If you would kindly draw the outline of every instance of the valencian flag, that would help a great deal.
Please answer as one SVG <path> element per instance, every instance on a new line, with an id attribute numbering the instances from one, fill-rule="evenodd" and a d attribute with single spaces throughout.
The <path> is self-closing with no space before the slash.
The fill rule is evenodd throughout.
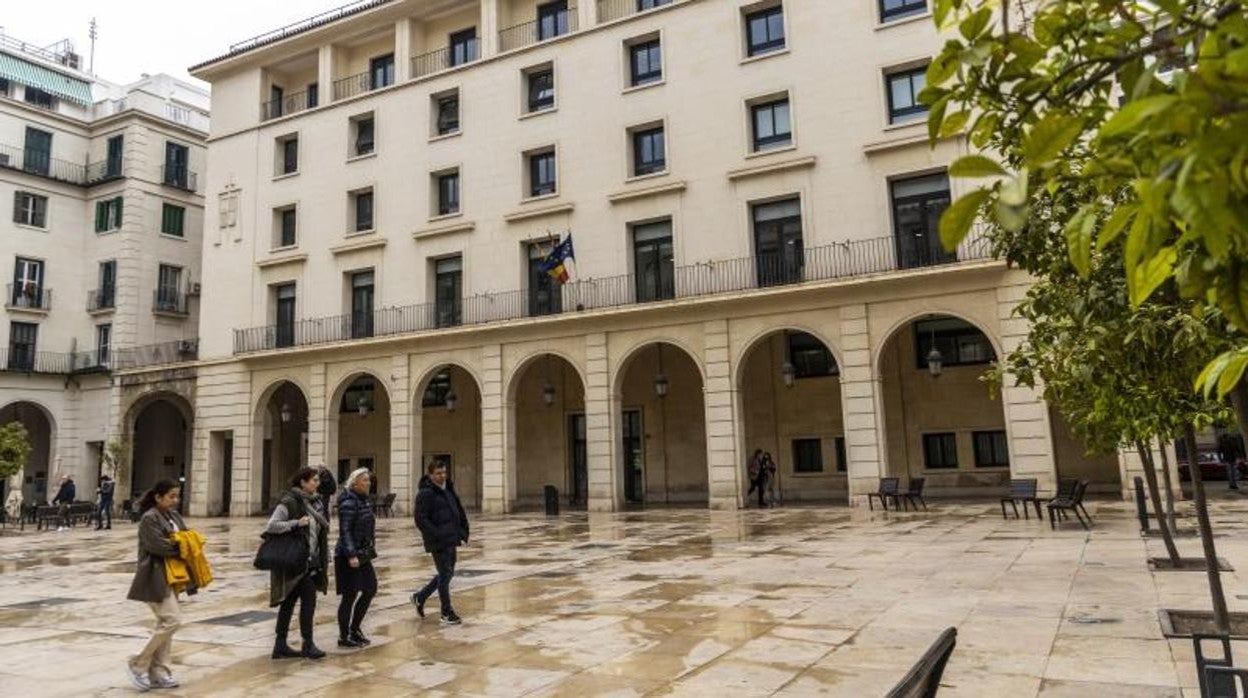
<path id="1" fill-rule="evenodd" d="M 570 277 L 566 264 L 567 260 L 575 258 L 571 233 L 568 233 L 567 237 L 553 248 L 538 268 L 541 272 L 546 273 L 561 284 L 567 283 Z"/>

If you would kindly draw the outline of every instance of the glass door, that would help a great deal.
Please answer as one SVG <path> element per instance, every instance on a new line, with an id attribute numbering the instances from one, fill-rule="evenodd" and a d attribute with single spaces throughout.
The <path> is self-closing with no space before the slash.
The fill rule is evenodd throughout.
<path id="1" fill-rule="evenodd" d="M 588 496 L 588 459 L 587 436 L 587 423 L 585 414 L 570 414 L 568 418 L 569 447 L 571 474 L 571 485 L 568 497 L 569 505 L 586 505 Z"/>
<path id="2" fill-rule="evenodd" d="M 946 251 L 940 241 L 938 225 L 940 217 L 951 201 L 948 179 L 944 173 L 893 181 L 891 191 L 897 263 L 898 268 L 913 268 L 957 261 L 956 252 Z"/>
<path id="3" fill-rule="evenodd" d="M 645 498 L 644 467 L 644 435 L 642 429 L 642 410 L 624 410 L 622 416 L 625 498 L 629 503 L 643 503 Z"/>

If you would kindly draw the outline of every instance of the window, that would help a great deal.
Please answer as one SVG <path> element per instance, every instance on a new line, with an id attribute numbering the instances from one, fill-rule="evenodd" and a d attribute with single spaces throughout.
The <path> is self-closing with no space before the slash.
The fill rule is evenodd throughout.
<path id="1" fill-rule="evenodd" d="M 374 229 L 374 195 L 372 189 L 358 191 L 352 195 L 354 211 L 354 232 L 366 232 Z"/>
<path id="2" fill-rule="evenodd" d="M 842 436 L 835 437 L 836 463 L 836 468 L 838 472 L 847 472 L 848 466 L 846 439 Z"/>
<path id="3" fill-rule="evenodd" d="M 297 135 L 293 135 L 278 139 L 278 175 L 292 174 L 298 172 L 298 167 L 299 141 Z"/>
<path id="4" fill-rule="evenodd" d="M 360 405 L 375 406 L 374 393 L 374 381 L 366 376 L 354 381 L 344 392 L 340 405 L 340 413 L 358 414 Z M 340 462 L 341 481 L 344 480 L 350 470 L 342 471 Z M 349 461 L 347 467 L 349 468 Z"/>
<path id="5" fill-rule="evenodd" d="M 951 200 L 948 179 L 944 173 L 894 180 L 890 185 L 898 267 L 911 268 L 956 261 L 956 254 L 945 250 L 940 240 L 938 227 L 941 214 L 949 205 Z"/>
<path id="6" fill-rule="evenodd" d="M 219 195 L 218 204 L 218 225 L 220 232 L 217 245 L 224 241 L 224 232 L 231 228 L 235 229 L 234 240 L 241 240 L 241 230 L 238 226 L 238 213 L 240 192 L 236 189 L 224 191 Z"/>
<path id="7" fill-rule="evenodd" d="M 658 173 L 666 170 L 665 147 L 665 132 L 662 126 L 638 130 L 632 133 L 634 176 Z"/>
<path id="8" fill-rule="evenodd" d="M 353 119 L 354 141 L 354 156 L 361 156 L 373 153 L 375 149 L 375 123 L 372 113 Z"/>
<path id="9" fill-rule="evenodd" d="M 282 87 L 273 84 L 270 89 L 270 100 L 269 117 L 273 118 L 281 116 L 284 111 L 284 91 Z"/>
<path id="10" fill-rule="evenodd" d="M 794 283 L 801 280 L 804 261 L 800 199 L 793 198 L 780 201 L 754 205 L 753 212 L 757 282 L 760 287 Z"/>
<path id="11" fill-rule="evenodd" d="M 351 304 L 351 338 L 359 338 L 372 337 L 374 333 L 373 313 L 374 309 L 374 274 L 372 270 L 368 270 L 350 274 Z"/>
<path id="12" fill-rule="evenodd" d="M 49 93 L 43 90 L 28 85 L 25 89 L 25 101 L 32 105 L 47 109 L 53 109 L 55 106 L 55 98 Z"/>
<path id="13" fill-rule="evenodd" d="M 671 221 L 667 220 L 653 223 L 634 225 L 632 229 L 633 241 L 633 257 L 637 302 L 648 302 L 674 298 L 674 263 Z"/>
<path id="14" fill-rule="evenodd" d="M 958 463 L 956 434 L 949 432 L 947 433 L 932 433 L 923 435 L 923 447 L 926 469 L 943 469 L 958 468 Z"/>
<path id="15" fill-rule="evenodd" d="M 185 209 L 184 207 L 166 203 L 162 203 L 162 217 L 161 230 L 162 234 L 171 235 L 179 237 L 184 237 L 184 229 Z"/>
<path id="16" fill-rule="evenodd" d="M 183 189 L 193 188 L 190 184 L 189 161 L 189 150 L 186 146 L 170 142 L 166 142 L 165 166 L 163 182 L 167 185 Z"/>
<path id="17" fill-rule="evenodd" d="M 554 69 L 550 67 L 527 72 L 528 98 L 528 111 L 531 113 L 553 108 L 555 101 Z"/>
<path id="18" fill-rule="evenodd" d="M 9 370 L 33 371 L 35 367 L 35 363 L 38 329 L 38 325 L 33 323 L 11 322 L 10 327 L 9 354 L 7 365 Z"/>
<path id="19" fill-rule="evenodd" d="M 45 228 L 47 224 L 47 197 L 17 190 L 14 197 L 14 223 L 41 228 Z"/>
<path id="20" fill-rule="evenodd" d="M 562 296 L 560 284 L 547 273 L 541 270 L 542 263 L 551 251 L 551 245 L 544 243 L 530 243 L 528 250 L 528 277 L 529 311 L 530 316 L 540 316 L 560 313 L 562 309 Z"/>
<path id="21" fill-rule="evenodd" d="M 6 78 L 0 78 L 0 95 L 5 96 L 9 96 L 11 89 L 11 85 L 10 81 Z"/>
<path id="22" fill-rule="evenodd" d="M 122 206 L 123 200 L 121 196 L 96 202 L 95 232 L 105 232 L 120 229 L 122 222 Z"/>
<path id="23" fill-rule="evenodd" d="M 112 308 L 115 304 L 116 281 L 117 275 L 115 259 L 99 263 L 98 280 L 98 287 L 94 303 L 91 304 L 92 309 Z"/>
<path id="24" fill-rule="evenodd" d="M 928 113 L 928 107 L 919 101 L 918 95 L 924 89 L 926 66 L 887 73 L 885 79 L 887 92 L 890 124 L 905 123 L 922 119 Z"/>
<path id="25" fill-rule="evenodd" d="M 446 135 L 458 132 L 460 128 L 459 97 L 458 92 L 434 97 L 435 111 L 434 131 L 435 135 Z"/>
<path id="26" fill-rule="evenodd" d="M 105 178 L 115 178 L 121 176 L 124 147 L 124 135 L 116 135 L 108 139 L 107 144 L 107 150 L 105 174 Z"/>
<path id="27" fill-rule="evenodd" d="M 43 283 L 44 279 L 44 263 L 40 260 L 16 257 L 10 304 L 15 308 L 41 309 L 45 308 Z"/>
<path id="28" fill-rule="evenodd" d="M 45 176 L 50 173 L 52 133 L 31 127 L 26 127 L 25 134 L 25 147 L 23 157 L 23 167 L 25 171 Z"/>
<path id="29" fill-rule="evenodd" d="M 448 215 L 460 212 L 460 180 L 458 170 L 434 175 L 437 193 L 437 215 Z"/>
<path id="30" fill-rule="evenodd" d="M 746 28 L 747 52 L 748 56 L 755 56 L 780 50 L 786 47 L 783 10 L 782 4 L 747 14 L 745 18 Z"/>
<path id="31" fill-rule="evenodd" d="M 751 117 L 753 132 L 753 151 L 760 151 L 791 145 L 792 139 L 790 106 L 789 99 L 786 97 L 778 100 L 752 105 L 751 110 Z"/>
<path id="32" fill-rule="evenodd" d="M 927 357 L 934 345 L 942 353 L 944 367 L 987 364 L 995 360 L 995 353 L 987 337 L 976 327 L 960 319 L 948 317 L 916 321 L 914 327 L 916 346 L 916 368 L 927 371 Z"/>
<path id="33" fill-rule="evenodd" d="M 431 378 L 422 397 L 422 408 L 445 407 L 447 394 L 452 391 L 451 376 L 450 369 L 443 369 Z"/>
<path id="34" fill-rule="evenodd" d="M 537 38 L 539 42 L 562 35 L 567 34 L 569 30 L 568 3 L 564 0 L 557 0 L 537 6 Z"/>
<path id="35" fill-rule="evenodd" d="M 290 206 L 275 210 L 277 226 L 277 232 L 276 247 L 283 248 L 295 246 L 297 243 L 297 211 L 295 207 Z"/>
<path id="36" fill-rule="evenodd" d="M 662 54 L 660 40 L 656 38 L 651 40 L 633 44 L 628 47 L 631 85 L 638 86 L 659 81 L 663 78 L 662 65 Z"/>
<path id="37" fill-rule="evenodd" d="M 998 430 L 996 431 L 979 431 L 973 432 L 974 455 L 976 467 L 1009 467 L 1009 455 L 1005 431 Z"/>
<path id="38" fill-rule="evenodd" d="M 462 275 L 462 257 L 456 256 L 434 261 L 435 283 L 435 310 L 437 327 L 446 327 L 459 325 L 461 321 Z"/>
<path id="39" fill-rule="evenodd" d="M 529 176 L 530 180 L 529 195 L 533 197 L 555 194 L 557 190 L 556 163 L 555 152 L 552 150 L 529 155 Z"/>
<path id="40" fill-rule="evenodd" d="M 377 57 L 370 59 L 369 81 L 369 89 L 375 90 L 388 86 L 394 83 L 395 75 L 394 54 L 387 54 L 382 56 Z"/>
<path id="41" fill-rule="evenodd" d="M 306 90 L 307 109 L 318 107 L 319 99 L 319 83 L 314 82 L 307 85 Z"/>
<path id="42" fill-rule="evenodd" d="M 880 0 L 880 14 L 881 22 L 888 22 L 926 12 L 927 8 L 927 0 Z"/>
<path id="43" fill-rule="evenodd" d="M 787 346 L 789 361 L 794 365 L 796 379 L 813 378 L 839 375 L 839 369 L 829 349 L 817 338 L 809 333 L 801 332 L 788 332 L 787 337 Z"/>
<path id="44" fill-rule="evenodd" d="M 478 45 L 476 27 L 453 33 L 449 36 L 448 61 L 450 66 L 456 66 L 476 60 L 478 56 Z"/>
<path id="45" fill-rule="evenodd" d="M 637 8 L 638 12 L 653 9 L 670 4 L 672 0 L 636 0 Z"/>
<path id="46" fill-rule="evenodd" d="M 158 280 L 156 292 L 156 310 L 164 312 L 185 312 L 182 302 L 183 297 L 180 291 L 182 274 L 182 268 L 172 265 L 160 264 L 158 271 Z"/>
<path id="47" fill-rule="evenodd" d="M 820 439 L 795 439 L 792 441 L 794 473 L 822 473 L 824 468 L 823 464 Z"/>
<path id="48" fill-rule="evenodd" d="M 96 326 L 96 365 L 101 366 L 106 365 L 109 360 L 111 340 L 111 324 L 102 324 Z"/>
<path id="49" fill-rule="evenodd" d="M 295 344 L 296 283 L 286 283 L 274 287 L 275 313 L 275 343 L 277 347 L 289 347 Z"/>

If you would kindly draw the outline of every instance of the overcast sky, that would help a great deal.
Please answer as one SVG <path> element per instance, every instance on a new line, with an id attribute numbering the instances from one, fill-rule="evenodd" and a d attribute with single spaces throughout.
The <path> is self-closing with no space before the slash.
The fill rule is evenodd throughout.
<path id="1" fill-rule="evenodd" d="M 89 60 L 90 48 L 88 29 L 90 19 L 95 16 L 98 26 L 94 70 L 101 78 L 118 83 L 134 82 L 144 73 L 167 73 L 190 81 L 186 67 L 226 52 L 230 44 L 347 3 L 349 0 L 211 0 L 204 2 L 180 2 L 176 0 L 39 0 L 31 3 L 6 0 L 0 16 L 0 25 L 7 36 L 43 46 L 68 37 L 83 58 L 84 70 Z"/>

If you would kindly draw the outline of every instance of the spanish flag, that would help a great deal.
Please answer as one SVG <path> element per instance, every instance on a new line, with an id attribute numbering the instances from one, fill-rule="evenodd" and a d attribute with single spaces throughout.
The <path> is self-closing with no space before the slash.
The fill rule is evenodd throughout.
<path id="1" fill-rule="evenodd" d="M 568 233 L 567 237 L 552 249 L 539 267 L 540 271 L 549 275 L 561 284 L 568 283 L 570 276 L 566 264 L 567 260 L 575 258 L 571 233 Z"/>

